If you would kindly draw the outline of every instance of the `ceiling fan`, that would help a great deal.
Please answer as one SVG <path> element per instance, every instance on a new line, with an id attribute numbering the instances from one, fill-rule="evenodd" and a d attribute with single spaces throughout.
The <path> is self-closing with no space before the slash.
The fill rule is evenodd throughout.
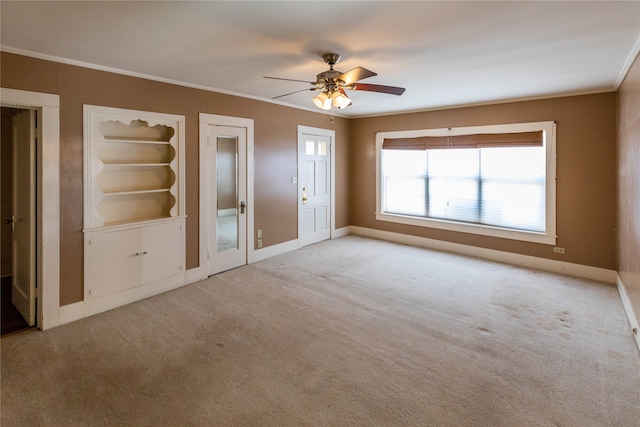
<path id="1" fill-rule="evenodd" d="M 357 90 L 390 94 L 395 95 L 401 95 L 405 92 L 405 88 L 381 85 L 360 83 L 359 81 L 370 77 L 376 76 L 377 74 L 362 67 L 357 67 L 344 73 L 334 70 L 333 66 L 339 62 L 341 58 L 340 54 L 332 53 L 322 55 L 323 60 L 330 66 L 329 70 L 317 74 L 315 81 L 310 82 L 301 80 L 264 76 L 264 78 L 309 83 L 314 87 L 308 89 L 304 89 L 295 91 L 274 97 L 275 99 L 305 91 L 320 91 L 322 92 L 312 99 L 316 106 L 325 110 L 329 110 L 333 107 L 340 109 L 345 108 L 352 104 L 344 89 Z"/>

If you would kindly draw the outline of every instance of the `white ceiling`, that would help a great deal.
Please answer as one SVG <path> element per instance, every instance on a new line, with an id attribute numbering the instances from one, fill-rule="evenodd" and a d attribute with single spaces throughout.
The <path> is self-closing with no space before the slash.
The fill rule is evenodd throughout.
<path id="1" fill-rule="evenodd" d="M 336 69 L 346 71 L 360 65 L 379 74 L 362 82 L 403 87 L 408 90 L 400 96 L 349 90 L 353 105 L 339 112 L 341 116 L 356 117 L 521 99 L 616 90 L 640 48 L 640 1 L 501 2 L 421 1 L 284 1 L 249 1 L 77 2 L 15 2 L 3 0 L 0 4 L 2 50 L 70 62 L 266 100 L 282 94 L 312 87 L 303 83 L 263 79 L 267 76 L 313 81 L 316 74 L 329 68 L 318 55 L 332 51 L 343 55 Z M 277 99 L 281 103 L 317 110 L 310 102 L 315 93 L 307 91 Z"/>

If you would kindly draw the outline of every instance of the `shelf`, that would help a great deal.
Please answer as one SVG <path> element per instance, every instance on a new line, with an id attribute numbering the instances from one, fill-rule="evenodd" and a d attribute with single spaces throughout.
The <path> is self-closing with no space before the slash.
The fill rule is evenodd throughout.
<path id="1" fill-rule="evenodd" d="M 142 218 L 139 217 L 133 220 L 109 221 L 100 226 L 91 228 L 83 228 L 82 232 L 85 233 L 108 232 L 124 230 L 145 226 L 184 220 L 187 216 L 164 216 L 150 216 Z"/>
<path id="2" fill-rule="evenodd" d="M 164 220 L 172 218 L 172 217 L 168 215 L 162 216 L 153 216 L 141 218 L 127 219 L 122 220 L 105 222 L 103 227 L 111 227 L 130 224 L 134 223 L 138 223 L 151 221 Z"/>
<path id="3" fill-rule="evenodd" d="M 176 182 L 176 178 L 175 174 L 171 168 L 164 164 L 158 165 L 150 164 L 136 165 L 126 164 L 113 167 L 104 167 L 102 171 L 97 175 L 96 180 L 97 188 L 104 194 L 110 193 L 131 192 L 136 192 L 150 190 L 171 189 Z"/>
<path id="4" fill-rule="evenodd" d="M 125 195 L 142 194 L 157 193 L 166 192 L 170 192 L 170 188 L 162 188 L 160 189 L 137 190 L 117 191 L 107 191 L 103 192 L 104 197 L 105 196 L 116 196 Z"/>
<path id="5" fill-rule="evenodd" d="M 161 167 L 169 167 L 171 163 L 125 163 L 121 162 L 115 163 L 107 163 L 103 162 L 103 166 L 106 167 Z"/>
<path id="6" fill-rule="evenodd" d="M 96 145 L 96 156 L 98 160 L 104 164 L 158 164 L 163 163 L 168 164 L 176 158 L 176 152 L 174 147 L 169 144 L 133 144 L 123 143 L 114 141 L 107 143 L 102 142 Z"/>
<path id="7" fill-rule="evenodd" d="M 161 141 L 150 139 L 129 139 L 107 138 L 105 137 L 102 142 L 109 143 L 135 144 L 145 144 L 166 145 L 170 145 L 170 141 Z"/>
<path id="8" fill-rule="evenodd" d="M 103 195 L 102 200 L 96 204 L 96 213 L 102 218 L 104 223 L 110 223 L 116 221 L 137 221 L 143 218 L 156 217 L 168 217 L 177 212 L 171 210 L 175 207 L 176 200 L 170 191 L 164 190 L 159 191 L 128 191 L 108 194 Z"/>

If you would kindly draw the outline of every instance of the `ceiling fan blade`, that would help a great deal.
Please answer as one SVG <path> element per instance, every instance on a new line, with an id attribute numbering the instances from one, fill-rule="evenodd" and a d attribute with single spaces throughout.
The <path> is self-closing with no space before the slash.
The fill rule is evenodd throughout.
<path id="1" fill-rule="evenodd" d="M 361 67 L 357 67 L 353 69 L 342 74 L 336 77 L 339 80 L 344 81 L 347 86 L 352 84 L 360 80 L 375 76 L 378 74 L 376 73 Z"/>
<path id="2" fill-rule="evenodd" d="M 358 90 L 376 92 L 397 95 L 401 95 L 405 92 L 405 88 L 389 86 L 382 85 L 368 84 L 356 83 L 346 88 L 353 90 Z"/>
<path id="3" fill-rule="evenodd" d="M 316 88 L 311 88 L 309 89 L 304 89 L 295 91 L 281 95 L 274 97 L 271 99 L 275 99 L 283 97 L 297 93 L 307 91 L 312 91 L 319 90 Z"/>
<path id="4" fill-rule="evenodd" d="M 301 80 L 284 78 L 272 77 L 267 76 L 263 76 L 263 78 L 270 79 L 278 80 L 289 81 L 301 82 L 311 84 L 315 84 L 315 82 L 310 82 L 306 80 Z"/>

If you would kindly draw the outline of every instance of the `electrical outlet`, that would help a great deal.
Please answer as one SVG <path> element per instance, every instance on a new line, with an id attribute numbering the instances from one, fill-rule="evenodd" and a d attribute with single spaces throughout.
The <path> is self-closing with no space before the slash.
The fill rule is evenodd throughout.
<path id="1" fill-rule="evenodd" d="M 554 247 L 553 250 L 553 252 L 561 254 L 564 254 L 565 252 L 565 248 L 559 247 Z"/>
<path id="2" fill-rule="evenodd" d="M 257 242 L 257 247 L 258 249 L 262 248 L 262 239 L 258 239 Z"/>
<path id="3" fill-rule="evenodd" d="M 297 184 L 297 176 L 293 176 L 295 177 L 291 177 L 291 184 Z"/>

